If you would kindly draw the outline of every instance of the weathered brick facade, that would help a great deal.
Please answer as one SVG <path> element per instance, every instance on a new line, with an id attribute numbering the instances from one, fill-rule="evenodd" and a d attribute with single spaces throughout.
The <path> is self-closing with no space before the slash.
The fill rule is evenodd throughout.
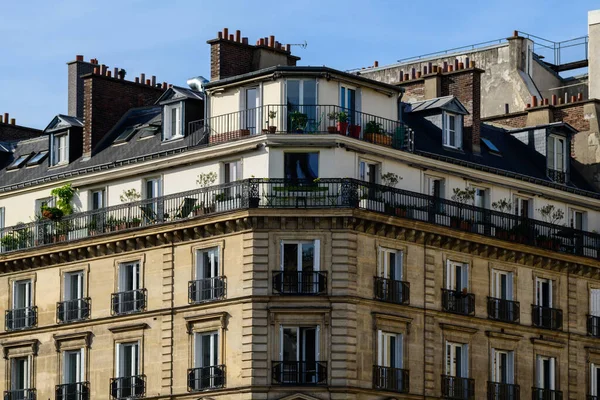
<path id="1" fill-rule="evenodd" d="M 94 74 L 84 76 L 84 109 L 83 154 L 85 158 L 91 156 L 95 147 L 104 135 L 109 132 L 124 114 L 131 108 L 152 105 L 165 91 L 161 88 Z"/>
<path id="2" fill-rule="evenodd" d="M 536 112 L 545 109 L 549 110 L 547 123 L 558 122 L 564 122 L 568 123 L 580 132 L 590 131 L 590 121 L 584 117 L 584 105 L 587 101 L 578 102 L 554 106 L 548 105 L 528 108 L 524 111 L 484 118 L 484 121 L 502 125 L 512 128 L 521 128 L 533 125 L 536 125 L 528 121 L 528 117 L 531 112 Z"/>

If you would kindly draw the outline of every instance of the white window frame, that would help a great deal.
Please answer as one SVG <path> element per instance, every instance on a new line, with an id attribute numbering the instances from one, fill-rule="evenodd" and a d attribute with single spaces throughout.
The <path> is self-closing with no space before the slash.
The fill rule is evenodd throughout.
<path id="1" fill-rule="evenodd" d="M 460 292 L 464 287 L 469 291 L 469 264 L 450 260 L 447 260 L 446 271 L 446 289 Z M 462 284 L 460 288 L 456 287 L 456 283 L 457 273 L 460 273 L 460 280 L 461 284 Z M 456 270 L 460 269 L 460 271 Z"/>
<path id="2" fill-rule="evenodd" d="M 183 112 L 183 102 L 177 102 L 177 103 L 165 105 L 164 110 L 165 121 L 164 125 L 163 141 L 167 141 L 179 139 L 184 137 L 183 131 L 183 120 L 182 116 Z M 176 131 L 172 133 L 172 126 L 173 118 L 172 113 L 175 109 L 176 126 Z"/>
<path id="3" fill-rule="evenodd" d="M 240 95 L 240 110 L 244 110 L 240 114 L 240 125 L 241 129 L 249 129 L 251 135 L 259 134 L 264 126 L 262 122 L 262 109 L 261 111 L 262 100 L 261 91 L 262 85 L 257 86 L 250 86 L 242 88 Z M 255 90 L 256 94 L 254 104 L 248 104 L 248 91 Z M 252 109 L 256 110 L 251 114 L 248 110 Z M 254 119 L 254 127 L 252 127 L 252 119 Z"/>
<path id="4" fill-rule="evenodd" d="M 32 298 L 33 295 L 32 290 L 32 279 L 24 279 L 22 280 L 18 280 L 13 282 L 12 302 L 11 303 L 13 310 L 19 308 L 31 308 L 33 303 Z M 16 307 L 17 291 L 17 287 L 24 287 L 25 293 L 25 307 Z"/>
<path id="5" fill-rule="evenodd" d="M 66 350 L 62 352 L 63 365 L 62 378 L 62 384 L 71 384 L 85 382 L 85 352 L 83 348 L 75 350 Z M 78 377 L 76 382 L 67 382 L 68 370 L 70 364 L 69 360 L 68 355 L 75 355 L 76 361 L 76 370 Z"/>
<path id="6" fill-rule="evenodd" d="M 381 330 L 377 330 L 378 344 L 378 353 L 377 358 L 378 366 L 385 367 L 392 367 L 391 357 L 394 357 L 394 363 L 396 369 L 403 369 L 404 345 L 403 335 L 402 334 L 386 332 Z M 396 349 L 395 354 L 391 354 L 390 345 L 392 338 L 395 339 L 396 345 Z"/>
<path id="7" fill-rule="evenodd" d="M 143 189 L 144 195 L 144 199 L 148 199 L 155 198 L 162 196 L 162 177 L 150 177 L 152 178 L 148 178 L 144 179 L 144 185 Z M 151 183 L 153 188 L 153 195 L 151 198 L 149 195 L 147 188 L 148 183 Z"/>
<path id="8" fill-rule="evenodd" d="M 78 270 L 80 271 L 65 272 L 63 276 L 64 291 L 63 292 L 63 300 L 65 301 L 76 300 L 84 298 L 85 289 L 84 288 L 84 270 Z M 73 294 L 71 290 L 70 280 L 75 278 L 77 282 L 77 293 Z"/>
<path id="9" fill-rule="evenodd" d="M 198 332 L 194 333 L 194 368 L 212 367 L 215 366 L 220 365 L 220 341 L 219 331 Z M 211 361 L 210 365 L 203 365 L 203 358 L 204 349 L 202 343 L 202 338 L 206 336 L 210 337 L 209 353 L 209 357 Z M 215 348 L 215 343 L 216 345 L 216 351 Z"/>
<path id="10" fill-rule="evenodd" d="M 317 272 L 320 271 L 320 242 L 319 238 L 314 240 L 295 241 L 293 240 L 282 240 L 280 244 L 280 267 L 281 271 L 284 271 L 284 252 L 285 244 L 298 244 L 297 259 L 297 264 L 296 266 L 297 272 L 302 272 L 302 244 L 313 244 L 314 248 L 313 261 L 313 271 Z"/>
<path id="11" fill-rule="evenodd" d="M 514 351 L 491 348 L 491 360 L 492 364 L 491 367 L 492 377 L 491 375 L 492 382 L 499 383 L 514 384 L 515 380 L 514 363 Z M 502 361 L 503 355 L 506 362 L 505 368 L 507 369 L 506 374 L 506 382 L 501 382 L 501 373 Z"/>
<path id="12" fill-rule="evenodd" d="M 568 222 L 569 226 L 570 226 L 576 229 L 587 230 L 587 213 L 584 211 L 580 209 L 574 208 L 569 207 L 568 212 L 569 219 Z M 577 228 L 576 224 L 575 223 L 577 217 L 577 213 L 581 215 L 581 227 Z"/>
<path id="13" fill-rule="evenodd" d="M 106 189 L 104 188 L 101 188 L 97 189 L 93 189 L 89 191 L 89 210 L 96 210 L 101 209 L 107 207 L 106 200 Z M 94 198 L 99 195 L 99 199 L 100 199 L 98 208 L 94 208 Z"/>
<path id="14" fill-rule="evenodd" d="M 549 303 L 548 307 L 553 308 L 553 280 L 551 279 L 536 277 L 535 282 L 535 306 L 542 306 L 543 301 L 542 296 L 543 296 L 542 287 L 542 283 L 548 283 L 549 289 L 548 293 L 549 299 L 548 303 Z"/>
<path id="15" fill-rule="evenodd" d="M 568 158 L 567 145 L 567 140 L 565 137 L 556 135 L 549 135 L 547 145 L 547 165 L 549 169 L 551 169 L 562 172 L 567 172 L 567 162 Z M 559 150 L 561 146 L 557 145 L 562 142 L 562 157 L 557 157 L 561 155 L 560 154 Z M 562 168 L 559 168 L 558 165 L 557 160 L 562 159 Z"/>
<path id="16" fill-rule="evenodd" d="M 134 290 L 140 290 L 142 285 L 141 282 L 141 266 L 139 262 L 129 262 L 125 263 L 120 263 L 118 270 L 118 293 Z M 132 285 L 132 289 L 127 289 L 126 291 L 124 287 L 127 279 L 127 274 L 130 266 L 132 267 L 131 270 L 132 275 L 131 278 Z"/>
<path id="17" fill-rule="evenodd" d="M 493 269 L 492 272 L 491 297 L 497 299 L 513 301 L 514 291 L 513 287 L 514 283 L 514 273 L 508 271 Z M 502 298 L 502 277 L 505 277 L 506 287 L 506 298 Z"/>
<path id="18" fill-rule="evenodd" d="M 520 195 L 514 195 L 513 200 L 513 204 L 514 214 L 520 217 L 524 216 L 523 215 L 523 201 L 527 201 L 527 217 L 532 219 L 533 215 L 533 200 L 532 198 Z"/>
<path id="19" fill-rule="evenodd" d="M 5 207 L 0 207 L 0 230 L 4 228 L 5 228 Z M 0 237 L 2 236 L 1 234 Z"/>
<path id="20" fill-rule="evenodd" d="M 591 316 L 600 317 L 600 288 L 590 288 L 590 296 L 589 313 Z M 600 363 L 598 366 L 600 367 Z"/>
<path id="21" fill-rule="evenodd" d="M 229 183 L 237 181 L 243 179 L 242 170 L 242 160 L 240 159 L 235 160 L 227 161 L 223 163 L 223 176 L 222 183 Z"/>
<path id="22" fill-rule="evenodd" d="M 287 329 L 292 330 L 296 329 L 296 361 L 301 362 L 306 360 L 306 345 L 301 346 L 299 343 L 307 338 L 301 334 L 301 329 L 311 328 L 315 330 L 315 361 L 320 362 L 320 332 L 321 328 L 320 325 L 299 326 L 295 325 L 280 325 L 280 348 L 279 361 L 285 361 L 283 356 L 284 344 L 284 331 Z M 284 382 L 284 367 L 281 370 L 281 381 Z M 301 353 L 301 348 L 304 352 L 304 354 Z M 313 379 L 317 379 L 316 374 Z"/>
<path id="23" fill-rule="evenodd" d="M 463 119 L 461 114 L 457 114 L 445 111 L 443 111 L 442 116 L 443 120 L 442 127 L 442 142 L 444 146 L 457 149 L 462 149 L 462 135 Z M 451 139 L 454 135 L 454 145 L 451 144 Z M 452 116 L 454 119 L 454 124 L 450 124 Z"/>
<path id="24" fill-rule="evenodd" d="M 375 172 L 375 176 L 373 182 L 377 184 L 380 183 L 381 167 L 381 163 L 364 159 L 360 159 L 359 162 L 358 175 L 358 179 L 365 182 L 370 182 L 370 178 L 369 167 L 374 166 Z"/>
<path id="25" fill-rule="evenodd" d="M 600 395 L 600 391 L 599 389 L 600 381 L 599 383 L 597 378 L 598 372 L 599 369 L 600 371 L 600 364 L 592 363 L 590 363 L 590 393 L 588 393 L 592 396 L 596 396 Z"/>
<path id="26" fill-rule="evenodd" d="M 378 276 L 387 279 L 391 279 L 391 271 L 393 268 L 395 278 L 394 280 L 398 281 L 402 281 L 404 276 L 403 255 L 403 251 L 399 250 L 380 247 L 379 250 Z M 395 265 L 390 265 L 390 257 L 393 253 L 395 256 Z"/>
<path id="27" fill-rule="evenodd" d="M 489 207 L 490 192 L 489 188 L 482 187 L 478 186 L 472 186 L 472 187 L 475 191 L 473 201 L 473 206 L 484 208 L 488 209 Z M 483 204 L 478 204 L 477 198 L 483 198 Z M 483 197 L 477 195 L 481 192 L 483 192 Z"/>
<path id="28" fill-rule="evenodd" d="M 468 360 L 469 356 L 469 346 L 468 344 L 446 341 L 445 348 L 445 375 L 460 378 L 469 378 L 469 364 Z M 461 348 L 461 376 L 457 376 L 456 365 L 456 349 Z"/>
<path id="29" fill-rule="evenodd" d="M 537 386 L 536 387 L 541 389 L 556 390 L 556 358 L 547 356 L 537 355 L 536 358 L 536 372 L 535 381 Z M 544 360 L 548 360 L 548 363 L 550 371 L 550 377 L 549 388 L 545 387 L 543 380 L 544 374 Z"/>
<path id="30" fill-rule="evenodd" d="M 60 132 L 62 133 L 51 134 L 51 166 L 61 165 L 68 164 L 69 160 L 69 132 Z"/>
<path id="31" fill-rule="evenodd" d="M 18 357 L 14 357 L 10 359 L 10 391 L 27 390 L 32 389 L 32 373 L 31 369 L 32 365 L 32 358 L 31 354 L 26 356 Z M 16 363 L 20 360 L 25 360 L 24 373 L 23 382 L 24 380 L 23 388 L 16 387 L 16 372 L 17 374 Z"/>
<path id="32" fill-rule="evenodd" d="M 140 361 L 141 351 L 141 346 L 140 341 L 132 341 L 130 342 L 123 342 L 117 343 L 116 348 L 116 353 L 115 358 L 116 362 L 115 369 L 117 378 L 122 378 L 132 376 L 137 376 L 141 375 L 141 369 L 142 365 Z M 136 351 L 131 353 L 132 359 L 132 371 L 130 371 L 131 375 L 124 375 L 124 362 L 121 358 L 122 350 L 125 346 L 135 346 Z"/>
<path id="33" fill-rule="evenodd" d="M 435 196 L 435 181 L 439 182 L 439 199 L 446 199 L 445 187 L 445 183 L 446 179 L 445 178 L 433 175 L 426 175 L 424 185 L 424 194 L 431 196 Z"/>

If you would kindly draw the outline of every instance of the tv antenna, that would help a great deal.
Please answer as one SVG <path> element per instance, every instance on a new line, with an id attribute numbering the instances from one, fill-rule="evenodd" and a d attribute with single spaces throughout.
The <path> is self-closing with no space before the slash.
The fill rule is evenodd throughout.
<path id="1" fill-rule="evenodd" d="M 304 48 L 302 49 L 306 49 L 308 45 L 307 41 L 305 40 L 304 39 L 304 43 L 296 44 L 290 44 L 290 46 L 298 46 Z"/>

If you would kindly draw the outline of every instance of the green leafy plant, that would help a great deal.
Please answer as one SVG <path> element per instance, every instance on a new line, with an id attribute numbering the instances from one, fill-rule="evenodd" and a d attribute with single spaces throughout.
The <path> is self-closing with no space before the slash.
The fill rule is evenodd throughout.
<path id="1" fill-rule="evenodd" d="M 56 200 L 56 207 L 62 211 L 63 215 L 67 215 L 72 214 L 73 208 L 71 203 L 76 191 L 72 186 L 70 182 L 60 187 L 52 189 L 50 193 Z"/>
<path id="2" fill-rule="evenodd" d="M 327 114 L 328 119 L 331 121 L 335 121 L 338 117 L 339 114 L 335 112 L 331 112 Z"/>
<path id="3" fill-rule="evenodd" d="M 51 220 L 53 221 L 57 221 L 61 219 L 63 217 L 64 213 L 60 208 L 47 206 L 45 205 L 46 206 L 42 206 L 41 211 L 43 219 Z"/>
<path id="4" fill-rule="evenodd" d="M 141 199 L 141 195 L 135 188 L 131 188 L 133 189 L 124 190 L 120 197 L 121 202 L 126 203 L 138 201 Z"/>
<path id="5" fill-rule="evenodd" d="M 298 111 L 293 111 L 290 115 L 290 117 L 292 125 L 292 129 L 296 131 L 297 130 L 301 130 L 305 129 L 306 126 L 308 121 L 308 117 L 307 114 L 302 113 Z"/>
<path id="6" fill-rule="evenodd" d="M 373 120 L 368 122 L 365 127 L 365 133 L 369 134 L 376 134 L 383 133 L 383 131 L 382 124 Z"/>
<path id="7" fill-rule="evenodd" d="M 5 234 L 0 240 L 0 245 L 2 245 L 4 251 L 10 251 L 19 249 L 26 248 L 31 237 L 32 237 L 30 229 L 22 222 L 18 222 L 14 230 Z"/>
<path id="8" fill-rule="evenodd" d="M 465 205 L 473 202 L 475 194 L 475 188 L 469 186 L 464 189 L 456 188 L 453 189 L 453 194 L 451 197 L 452 200 Z"/>
<path id="9" fill-rule="evenodd" d="M 340 112 L 337 114 L 337 118 L 339 122 L 344 123 L 348 122 L 348 114 L 345 112 Z"/>
<path id="10" fill-rule="evenodd" d="M 213 172 L 199 174 L 196 181 L 197 185 L 203 188 L 206 187 L 210 186 L 215 182 L 217 178 L 217 174 L 213 170 Z"/>
<path id="11" fill-rule="evenodd" d="M 512 202 L 508 199 L 504 198 L 492 203 L 491 205 L 494 210 L 505 213 L 510 213 L 512 209 Z"/>
<path id="12" fill-rule="evenodd" d="M 277 115 L 277 111 L 272 110 L 268 112 L 269 119 L 273 120 L 275 119 Z"/>
<path id="13" fill-rule="evenodd" d="M 381 175 L 381 181 L 383 185 L 391 187 L 396 187 L 396 186 L 403 177 L 402 177 L 397 174 L 391 172 L 387 172 L 387 173 Z"/>
<path id="14" fill-rule="evenodd" d="M 555 207 L 556 206 L 548 204 L 542 207 L 537 210 L 544 221 L 551 224 L 557 224 L 564 219 L 564 211 Z"/>

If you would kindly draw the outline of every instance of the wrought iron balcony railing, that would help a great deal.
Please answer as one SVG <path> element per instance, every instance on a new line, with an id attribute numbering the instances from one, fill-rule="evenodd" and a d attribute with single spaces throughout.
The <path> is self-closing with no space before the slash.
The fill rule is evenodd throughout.
<path id="1" fill-rule="evenodd" d="M 409 371 L 410 370 L 379 366 L 373 366 L 373 383 L 375 388 L 377 389 L 402 393 L 409 393 Z"/>
<path id="2" fill-rule="evenodd" d="M 340 107 L 335 105 L 265 105 L 258 107 L 215 116 L 199 121 L 193 121 L 188 124 L 188 132 L 195 132 L 201 131 L 209 132 L 209 142 L 213 143 L 229 141 L 260 134 L 336 134 L 350 137 L 363 141 L 407 151 L 413 151 L 414 133 L 405 125 L 399 121 Z"/>
<path id="3" fill-rule="evenodd" d="M 273 285 L 273 292 L 275 293 L 291 295 L 322 295 L 327 294 L 327 272 L 323 271 L 273 271 L 272 283 Z"/>
<path id="4" fill-rule="evenodd" d="M 475 295 L 472 293 L 468 293 L 463 291 L 459 291 L 444 289 L 442 289 L 442 310 L 449 312 L 464 315 L 473 315 L 475 312 Z"/>
<path id="5" fill-rule="evenodd" d="M 21 390 L 16 390 L 4 391 L 4 400 L 36 400 L 36 389 L 19 389 Z"/>
<path id="6" fill-rule="evenodd" d="M 547 329 L 554 330 L 561 330 L 563 321 L 563 314 L 561 309 L 555 309 L 555 308 L 532 305 L 532 322 L 534 326 Z"/>
<path id="7" fill-rule="evenodd" d="M 600 337 L 600 317 L 598 316 L 588 315 L 587 318 L 587 329 L 588 335 L 589 335 L 593 337 Z"/>
<path id="8" fill-rule="evenodd" d="M 532 400 L 562 400 L 563 396 L 562 391 L 546 389 L 538 388 L 533 387 L 532 390 Z"/>
<path id="9" fill-rule="evenodd" d="M 600 400 L 600 395 L 587 395 L 586 398 L 586 400 Z"/>
<path id="10" fill-rule="evenodd" d="M 327 362 L 321 361 L 304 362 L 300 361 L 272 361 L 272 380 L 273 384 L 282 385 L 293 385 L 297 386 L 302 385 L 323 385 L 327 384 Z"/>
<path id="11" fill-rule="evenodd" d="M 6 310 L 5 317 L 5 329 L 8 331 L 12 331 L 28 329 L 33 328 L 37 326 L 37 306 L 32 306 L 34 307 L 29 307 Z"/>
<path id="12" fill-rule="evenodd" d="M 520 319 L 520 303 L 515 301 L 508 300 L 488 297 L 488 301 L 487 305 L 488 311 L 488 318 L 499 321 L 507 322 L 512 323 L 518 323 Z"/>
<path id="13" fill-rule="evenodd" d="M 190 369 L 188 371 L 188 391 L 192 392 L 225 387 L 226 381 L 226 369 L 225 365 L 217 365 L 213 366 Z"/>
<path id="14" fill-rule="evenodd" d="M 136 375 L 134 376 L 116 378 L 112 378 L 110 382 L 110 388 L 111 398 L 117 400 L 137 398 L 141 398 L 145 397 L 146 387 L 146 375 Z"/>
<path id="15" fill-rule="evenodd" d="M 547 170 L 547 174 L 550 179 L 555 182 L 560 183 L 566 183 L 566 181 L 567 173 L 564 171 L 556 170 L 548 168 Z"/>
<path id="16" fill-rule="evenodd" d="M 487 400 L 520 400 L 520 389 L 519 385 L 503 383 L 493 382 L 488 381 L 487 390 Z"/>
<path id="17" fill-rule="evenodd" d="M 113 315 L 120 315 L 141 312 L 146 309 L 146 298 L 147 292 L 145 288 L 136 290 L 114 293 L 111 296 L 111 308 Z"/>
<path id="18" fill-rule="evenodd" d="M 83 298 L 79 299 L 69 300 L 57 303 L 57 321 L 60 323 L 66 323 L 79 321 L 87 319 L 90 317 L 90 305 L 91 301 L 90 298 Z"/>
<path id="19" fill-rule="evenodd" d="M 355 208 L 434 224 L 515 243 L 533 246 L 551 251 L 582 256 L 600 260 L 600 234 L 463 204 L 423 194 L 347 178 L 320 179 L 313 181 L 293 181 L 282 179 L 258 179 L 254 178 L 115 206 L 66 216 L 57 221 L 43 220 L 0 229 L 0 252 L 4 253 L 122 232 L 217 213 L 256 208 L 320 208 Z"/>
<path id="20" fill-rule="evenodd" d="M 446 375 L 442 375 L 442 396 L 444 399 L 461 400 L 475 400 L 475 390 L 474 379 L 457 377 Z"/>
<path id="21" fill-rule="evenodd" d="M 55 400 L 89 400 L 90 398 L 89 382 L 80 382 L 76 383 L 72 383 L 68 384 L 57 385 L 55 391 L 56 395 Z"/>
<path id="22" fill-rule="evenodd" d="M 410 284 L 407 282 L 379 277 L 374 277 L 374 295 L 375 299 L 396 304 L 410 304 Z"/>
<path id="23" fill-rule="evenodd" d="M 195 304 L 204 302 L 213 301 L 225 298 L 226 292 L 226 280 L 224 276 L 216 276 L 218 277 L 207 278 L 198 280 L 190 281 L 188 287 L 189 300 L 190 304 Z"/>

